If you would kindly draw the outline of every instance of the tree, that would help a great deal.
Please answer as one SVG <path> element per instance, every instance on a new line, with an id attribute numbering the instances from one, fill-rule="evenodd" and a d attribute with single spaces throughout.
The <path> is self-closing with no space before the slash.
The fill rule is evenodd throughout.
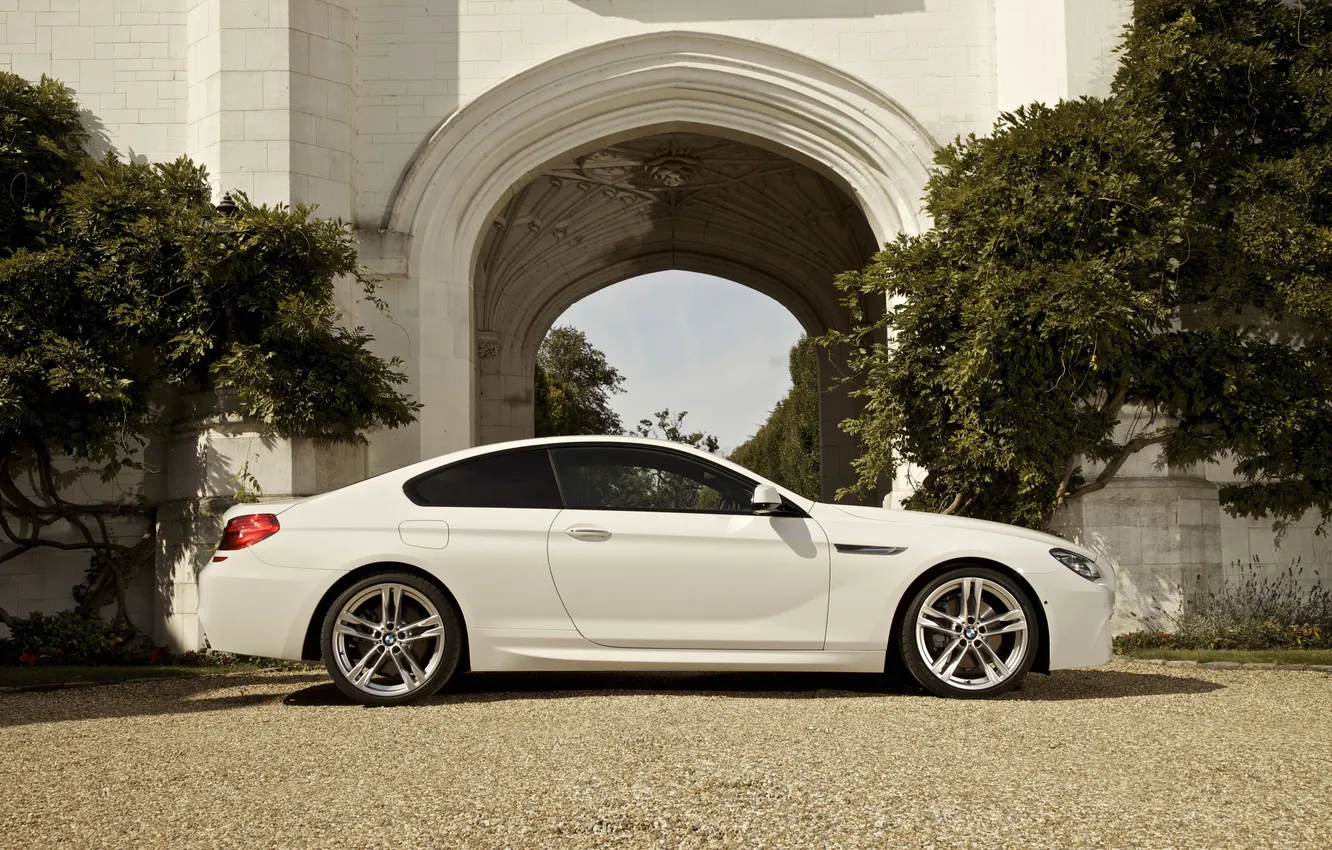
<path id="1" fill-rule="evenodd" d="M 607 361 L 604 353 L 590 344 L 582 331 L 572 327 L 554 327 L 542 341 L 537 358 L 535 388 L 535 432 L 538 437 L 576 435 L 606 435 L 622 433 L 623 428 L 620 418 L 610 407 L 610 396 L 623 391 L 624 378 Z"/>
<path id="2" fill-rule="evenodd" d="M 654 419 L 642 419 L 631 435 L 651 439 L 664 440 L 688 445 L 712 453 L 717 453 L 720 445 L 718 438 L 703 431 L 686 432 L 683 423 L 688 411 L 682 411 L 673 415 L 668 408 L 654 413 Z"/>
<path id="3" fill-rule="evenodd" d="M 789 369 L 792 387 L 773 409 L 766 421 L 754 435 L 730 454 L 729 459 L 752 470 L 760 475 L 812 499 L 820 499 L 820 442 L 819 399 L 816 344 L 812 338 L 803 335 L 791 348 L 789 354 Z"/>
<path id="4" fill-rule="evenodd" d="M 893 306 L 880 322 L 858 313 L 853 333 L 829 335 L 829 342 L 850 343 L 867 408 L 847 426 L 867 447 L 857 466 L 863 488 L 907 462 L 929 470 L 908 506 L 1043 526 L 1061 504 L 1105 487 L 1132 455 L 1154 445 L 1171 465 L 1231 457 L 1244 481 L 1221 489 L 1221 500 L 1232 512 L 1290 520 L 1310 509 L 1332 512 L 1332 157 L 1332 3 L 1240 0 L 1138 0 L 1111 97 L 1031 106 L 1001 117 L 991 137 L 959 139 L 939 153 L 926 198 L 934 229 L 890 243 L 866 268 L 838 279 L 853 312 L 862 294 L 888 296 Z M 892 344 L 872 344 L 875 331 L 885 331 Z"/>
<path id="5" fill-rule="evenodd" d="M 662 470 L 641 468 L 631 475 L 627 470 L 617 470 L 614 487 L 622 504 L 671 510 L 687 506 L 699 509 L 716 509 L 720 504 L 719 493 L 696 480 Z M 687 411 L 672 414 L 668 408 L 655 413 L 653 419 L 641 419 L 632 436 L 681 443 L 714 454 L 720 449 L 718 437 L 702 431 L 685 432 L 683 424 Z"/>
<path id="6" fill-rule="evenodd" d="M 92 616 L 114 601 L 117 619 L 125 622 L 125 589 L 155 553 L 151 533 L 134 541 L 118 540 L 110 525 L 116 517 L 139 516 L 151 524 L 154 506 L 146 502 L 88 504 L 63 485 L 62 470 L 90 469 L 110 478 L 123 469 L 143 469 L 141 447 L 170 424 L 180 393 L 229 393 L 240 411 L 274 435 L 357 442 L 366 430 L 409 423 L 420 406 L 394 387 L 403 380 L 398 363 L 373 356 L 365 332 L 340 326 L 332 298 L 337 278 L 357 275 L 368 297 L 376 301 L 373 283 L 359 278 L 351 233 L 343 222 L 313 219 L 310 207 L 256 206 L 243 197 L 230 217 L 214 208 L 204 170 L 183 158 L 172 163 L 148 165 L 88 157 L 71 92 L 47 78 L 36 85 L 0 72 L 0 110 L 6 133 L 0 152 L 0 180 L 12 192 L 3 214 L 18 225 L 6 230 L 0 249 L 0 532 L 10 545 L 0 563 L 41 547 L 90 553 L 89 581 L 75 592 L 81 614 Z"/>

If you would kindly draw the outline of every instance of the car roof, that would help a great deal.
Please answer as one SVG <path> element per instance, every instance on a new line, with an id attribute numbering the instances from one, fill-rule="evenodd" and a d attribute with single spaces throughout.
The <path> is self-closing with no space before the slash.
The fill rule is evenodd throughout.
<path id="1" fill-rule="evenodd" d="M 713 460 L 725 459 L 687 444 L 661 439 L 632 436 L 609 435 L 590 435 L 586 436 L 561 436 L 533 438 L 485 444 L 462 449 L 422 461 L 411 466 L 432 468 L 444 463 L 449 463 L 493 453 L 525 448 L 535 448 L 571 444 L 616 444 L 675 449 Z"/>
<path id="2" fill-rule="evenodd" d="M 635 446 L 673 450 L 699 457 L 776 487 L 784 495 L 807 510 L 813 505 L 813 501 L 769 480 L 753 471 L 722 457 L 687 444 L 661 439 L 622 435 L 599 435 L 595 436 L 565 436 L 533 438 L 474 446 L 411 464 L 396 471 L 404 481 L 447 464 L 494 453 L 526 448 L 538 448 L 572 444 L 578 445 L 601 444 Z"/>

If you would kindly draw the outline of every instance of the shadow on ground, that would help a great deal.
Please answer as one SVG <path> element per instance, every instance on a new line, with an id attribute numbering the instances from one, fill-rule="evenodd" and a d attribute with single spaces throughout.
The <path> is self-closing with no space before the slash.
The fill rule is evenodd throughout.
<path id="1" fill-rule="evenodd" d="M 626 673 L 500 674 L 466 674 L 454 685 L 423 704 L 451 704 L 616 695 L 700 695 L 763 699 L 854 698 L 891 696 L 924 697 L 929 695 L 911 684 L 872 674 L 746 673 Z M 1002 699 L 1022 701 L 1057 701 L 1206 693 L 1221 689 L 1222 685 L 1190 677 L 1105 670 L 1060 671 L 1053 676 L 1030 675 L 1020 690 L 1008 694 Z M 330 682 L 299 690 L 283 700 L 288 706 L 329 706 L 354 704 Z"/>
<path id="2" fill-rule="evenodd" d="M 452 688 L 425 701 L 424 706 L 540 699 L 560 699 L 592 696 L 701 695 L 770 700 L 890 697 L 929 697 L 918 689 L 879 675 L 776 673 L 589 673 L 545 674 L 466 674 Z M 0 727 L 91 719 L 183 714 L 250 708 L 280 702 L 293 707 L 354 706 L 320 673 L 295 673 L 275 675 L 244 674 L 0 695 Z M 1059 672 L 1052 676 L 1030 675 L 1022 689 L 1002 698 L 1017 701 L 1059 701 L 1208 693 L 1223 688 L 1219 684 L 1185 676 L 1092 669 Z M 272 692 L 274 686 L 299 686 L 285 696 Z"/>
<path id="3" fill-rule="evenodd" d="M 166 678 L 140 683 L 107 684 L 98 686 L 21 692 L 0 695 L 0 728 L 41 723 L 159 715 L 175 715 L 243 708 L 275 703 L 279 698 L 270 692 L 246 693 L 244 689 L 258 686 L 269 690 L 274 685 L 309 685 L 325 678 L 317 673 L 275 675 L 240 674 L 178 679 Z M 242 690 L 219 696 L 207 696 L 212 692 Z"/>

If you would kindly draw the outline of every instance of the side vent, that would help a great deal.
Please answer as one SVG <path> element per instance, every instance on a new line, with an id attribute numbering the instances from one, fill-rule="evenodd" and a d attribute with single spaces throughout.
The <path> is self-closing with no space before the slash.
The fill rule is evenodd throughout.
<path id="1" fill-rule="evenodd" d="M 890 556 L 906 551 L 906 547 L 848 544 L 833 544 L 839 553 L 852 554 Z"/>

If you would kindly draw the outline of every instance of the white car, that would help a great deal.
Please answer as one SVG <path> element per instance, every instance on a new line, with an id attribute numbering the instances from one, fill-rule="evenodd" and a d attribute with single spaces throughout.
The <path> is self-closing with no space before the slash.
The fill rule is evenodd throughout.
<path id="1" fill-rule="evenodd" d="M 424 462 L 297 502 L 238 505 L 227 512 L 223 540 L 199 578 L 200 619 L 212 648 L 242 654 L 323 661 L 337 686 L 351 698 L 371 706 L 411 702 L 436 692 L 461 671 L 667 670 L 676 671 L 831 671 L 879 673 L 900 662 L 925 689 L 949 697 L 991 697 L 1015 687 L 1028 672 L 1103 664 L 1111 658 L 1110 621 L 1115 593 L 1114 574 L 1088 551 L 1056 537 L 1018 527 L 936 514 L 812 502 L 720 457 L 677 444 L 616 436 L 529 440 L 474 448 Z"/>

